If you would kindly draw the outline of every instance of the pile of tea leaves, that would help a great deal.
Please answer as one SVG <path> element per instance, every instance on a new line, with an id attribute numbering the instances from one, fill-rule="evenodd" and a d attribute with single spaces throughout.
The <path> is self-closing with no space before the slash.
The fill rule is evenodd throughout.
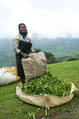
<path id="1" fill-rule="evenodd" d="M 22 86 L 22 90 L 25 94 L 34 95 L 40 95 L 49 94 L 55 96 L 65 96 L 69 95 L 71 88 L 70 84 L 53 76 L 52 75 L 48 70 L 45 74 L 38 78 L 34 79 L 31 80 L 27 82 Z"/>

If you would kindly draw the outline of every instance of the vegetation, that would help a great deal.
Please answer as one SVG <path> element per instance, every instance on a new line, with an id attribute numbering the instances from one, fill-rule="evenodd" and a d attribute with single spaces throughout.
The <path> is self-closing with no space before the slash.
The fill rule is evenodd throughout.
<path id="1" fill-rule="evenodd" d="M 58 96 L 65 96 L 69 95 L 71 88 L 70 84 L 62 80 L 60 80 L 55 77 L 54 78 L 48 70 L 45 74 L 40 77 L 36 79 L 34 79 L 30 81 L 23 85 L 25 86 L 22 87 L 22 91 L 27 94 L 32 95 L 40 95 L 49 94 L 55 96 L 53 95 Z"/>
<path id="2" fill-rule="evenodd" d="M 0 119 L 34 119 L 33 117 L 35 114 L 36 118 L 37 119 L 42 119 L 40 118 L 44 117 L 45 113 L 45 109 L 40 107 L 40 108 L 34 105 L 31 105 L 27 103 L 21 101 L 16 95 L 16 87 L 18 83 L 17 81 L 16 83 L 5 86 L 0 86 Z M 66 61 L 61 63 L 51 64 L 48 65 L 48 69 L 51 73 L 54 76 L 67 82 L 73 82 L 78 89 L 79 89 L 79 62 L 78 60 L 76 61 L 72 61 L 70 62 Z M 74 98 L 69 102 L 63 105 L 52 108 L 50 108 L 49 112 L 48 110 L 48 115 L 44 118 L 47 119 L 79 119 L 79 92 L 76 92 Z"/>
<path id="3" fill-rule="evenodd" d="M 77 57 L 72 57 L 66 60 L 68 61 L 72 61 L 79 60 L 79 58 Z"/>

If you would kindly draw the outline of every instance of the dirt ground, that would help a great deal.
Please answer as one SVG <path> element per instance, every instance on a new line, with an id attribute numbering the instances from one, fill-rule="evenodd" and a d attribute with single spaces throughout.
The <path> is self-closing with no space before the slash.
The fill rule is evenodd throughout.
<path id="1" fill-rule="evenodd" d="M 40 119 L 79 119 L 79 104 L 77 105 L 75 106 L 77 107 L 75 107 L 70 110 L 63 110 L 58 112 L 54 112 L 54 113 L 45 117 L 41 117 Z"/>
<path id="2" fill-rule="evenodd" d="M 52 114 L 54 115 L 49 115 L 44 119 L 79 119 L 79 105 L 78 103 L 77 107 L 76 107 L 70 111 L 63 111 Z"/>

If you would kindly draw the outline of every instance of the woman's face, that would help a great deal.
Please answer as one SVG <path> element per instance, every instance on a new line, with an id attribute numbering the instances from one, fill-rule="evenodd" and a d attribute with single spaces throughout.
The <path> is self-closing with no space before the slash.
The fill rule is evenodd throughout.
<path id="1" fill-rule="evenodd" d="M 25 25 L 23 24 L 19 26 L 21 27 L 19 29 L 21 34 L 22 32 L 22 34 L 25 33 L 27 34 L 27 29 Z"/>

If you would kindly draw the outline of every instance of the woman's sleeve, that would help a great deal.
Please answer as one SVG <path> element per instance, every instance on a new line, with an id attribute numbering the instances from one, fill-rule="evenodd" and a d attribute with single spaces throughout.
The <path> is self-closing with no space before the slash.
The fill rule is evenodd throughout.
<path id="1" fill-rule="evenodd" d="M 13 46 L 14 50 L 18 55 L 21 51 L 22 50 L 18 49 L 19 43 L 19 39 L 15 38 L 13 40 Z"/>

